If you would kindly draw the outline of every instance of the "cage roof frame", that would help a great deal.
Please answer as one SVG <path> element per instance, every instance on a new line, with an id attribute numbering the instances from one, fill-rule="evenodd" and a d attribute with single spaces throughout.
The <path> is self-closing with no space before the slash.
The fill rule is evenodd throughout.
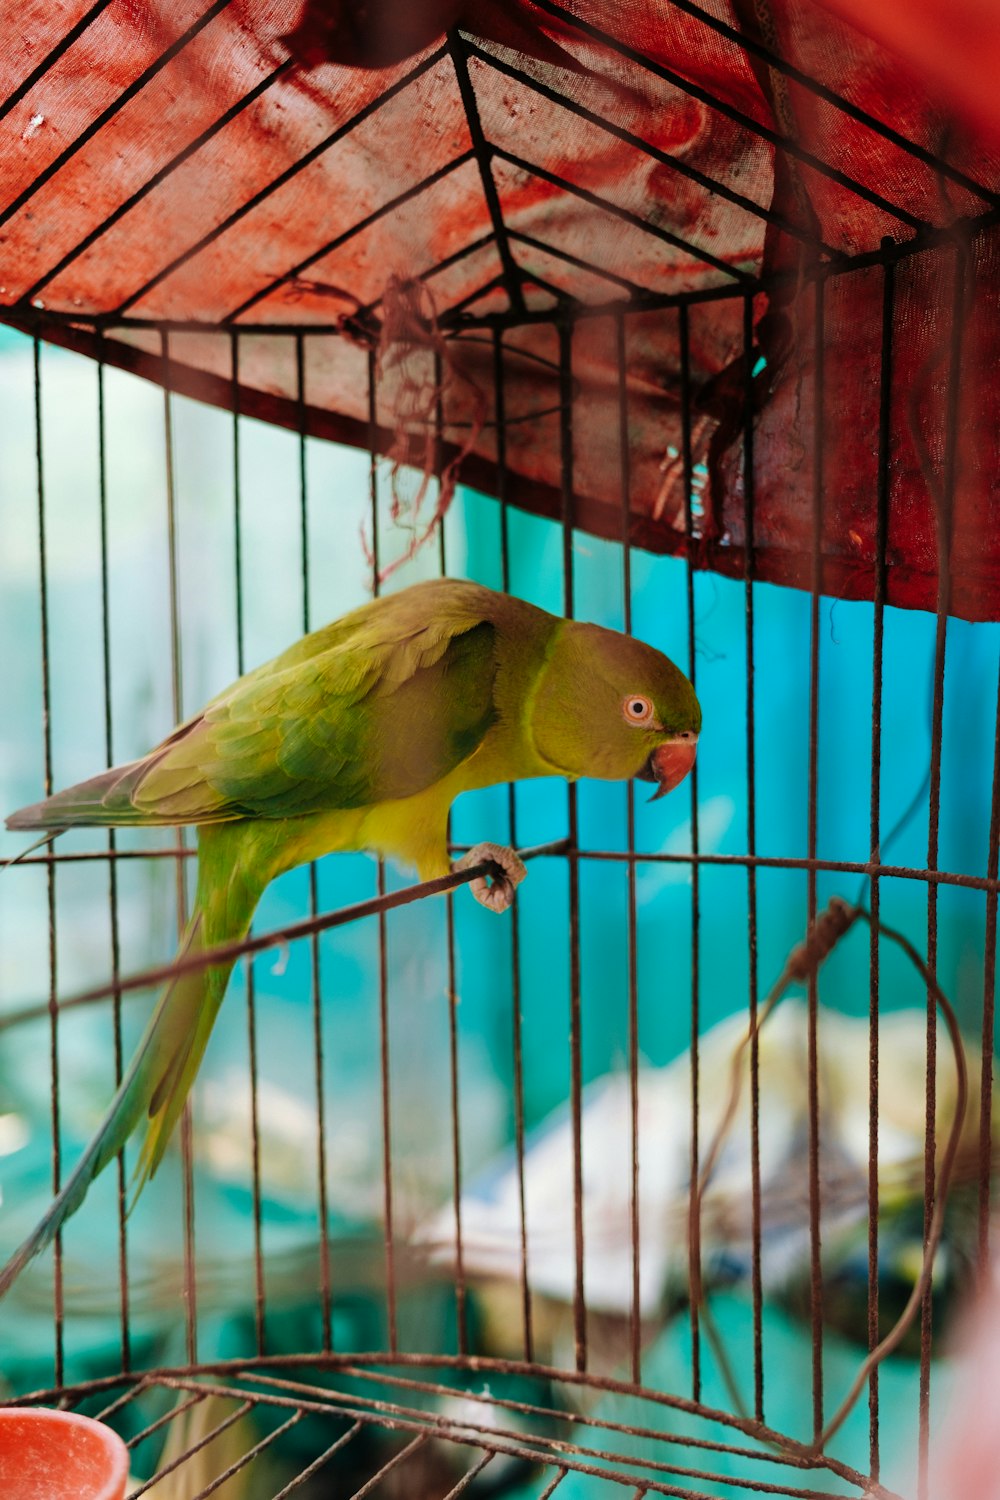
<path id="1" fill-rule="evenodd" d="M 64 36 L 47 14 L 37 60 L 23 47 L 0 71 L 12 186 L 0 215 L 7 253 L 0 319 L 224 407 L 365 447 L 374 428 L 350 345 L 373 346 L 383 334 L 385 284 L 401 263 L 431 290 L 435 319 L 469 391 L 494 379 L 479 336 L 501 336 L 507 420 L 520 429 L 504 491 L 513 502 L 556 516 L 565 505 L 542 418 L 563 400 L 554 371 L 547 396 L 520 360 L 571 327 L 580 364 L 566 390 L 586 411 L 576 435 L 576 517 L 610 536 L 617 504 L 603 498 L 618 482 L 615 354 L 601 324 L 628 328 L 631 541 L 730 572 L 757 565 L 778 581 L 800 581 L 809 540 L 742 555 L 732 498 L 741 483 L 731 450 L 734 423 L 753 421 L 755 462 L 769 462 L 769 442 L 811 448 L 801 402 L 766 435 L 769 410 L 787 399 L 792 370 L 782 328 L 808 334 L 810 289 L 823 282 L 834 368 L 860 360 L 849 399 L 827 380 L 825 401 L 854 402 L 849 419 L 828 410 L 824 428 L 843 446 L 870 426 L 868 315 L 840 277 L 863 289 L 894 266 L 898 290 L 926 282 L 936 313 L 893 329 L 897 367 L 920 386 L 931 379 L 932 353 L 906 355 L 907 344 L 945 336 L 950 265 L 991 266 L 1000 212 L 1000 148 L 964 135 L 943 139 L 910 75 L 817 4 L 768 0 L 767 27 L 739 0 L 722 0 L 715 15 L 693 0 L 645 0 L 624 22 L 604 0 L 514 0 L 512 34 L 487 0 L 467 0 L 423 49 L 372 72 L 296 51 L 312 8 L 328 20 L 342 0 L 271 0 L 231 0 L 166 12 L 116 76 L 104 76 L 102 47 L 128 22 L 102 2 L 79 15 L 66 0 Z M 852 459 L 851 521 L 834 501 L 823 555 L 841 556 L 827 584 L 870 595 L 875 574 L 852 556 L 852 534 L 873 546 L 872 523 L 854 514 L 871 480 Z M 700 414 L 689 433 L 691 462 L 708 468 L 710 509 L 687 527 L 682 468 L 663 456 L 686 445 L 679 425 L 685 377 Z M 896 537 L 900 568 L 890 565 L 890 598 L 933 599 L 933 558 L 917 565 L 926 581 L 911 593 L 907 539 Z M 455 456 L 471 428 L 458 385 L 443 400 L 444 452 Z M 478 450 L 464 459 L 463 479 L 497 492 L 488 416 Z M 189 89 L 193 107 L 127 150 L 135 125 Z M 925 517 L 934 500 L 909 457 L 892 483 Z M 997 327 L 986 290 L 968 346 L 981 362 Z M 1000 514 L 985 437 L 971 465 Z M 740 376 L 747 315 L 761 380 Z M 306 399 L 296 391 L 296 349 L 310 354 Z M 218 338 L 233 342 L 240 379 L 228 380 Z M 165 362 L 148 333 L 183 334 Z M 205 85 L 230 52 L 236 61 L 217 93 Z M 690 309 L 687 377 L 676 309 Z M 960 496 L 973 476 L 963 448 L 955 480 Z M 901 414 L 890 436 L 901 454 L 911 442 Z M 377 446 L 390 446 L 388 411 L 377 412 Z M 243 361 L 239 339 L 274 336 Z M 960 607 L 1000 613 L 1000 555 L 996 601 Z M 932 419 L 943 435 L 951 418 L 939 402 Z M 775 493 L 762 510 L 795 506 Z"/>

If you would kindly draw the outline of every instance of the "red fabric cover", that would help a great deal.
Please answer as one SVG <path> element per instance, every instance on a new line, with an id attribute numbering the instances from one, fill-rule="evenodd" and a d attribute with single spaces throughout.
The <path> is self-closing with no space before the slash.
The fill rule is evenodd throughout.
<path id="1" fill-rule="evenodd" d="M 967 120 L 974 130 L 985 130 L 995 140 L 1000 139 L 1000 90 L 996 87 L 1000 71 L 1000 19 L 994 0 L 909 0 L 902 6 L 895 0 L 823 0 L 835 13 L 906 61 L 947 111 Z"/>
<path id="2" fill-rule="evenodd" d="M 551 323 L 529 320 L 567 295 L 596 307 L 777 277 L 754 301 L 753 396 L 755 576 L 808 587 L 816 565 L 828 592 L 870 598 L 874 590 L 883 270 L 869 265 L 823 278 L 821 532 L 814 537 L 816 269 L 832 255 L 865 256 L 889 235 L 902 244 L 959 221 L 963 233 L 896 264 L 890 421 L 888 599 L 929 609 L 939 600 L 937 552 L 953 508 L 952 610 L 972 618 L 1000 618 L 996 362 L 999 153 L 989 137 L 949 118 L 923 81 L 934 69 L 912 48 L 906 63 L 807 0 L 702 0 L 715 16 L 970 176 L 980 189 L 954 182 L 756 56 L 670 0 L 571 0 L 569 7 L 494 0 L 369 0 L 365 7 L 331 0 L 156 0 L 142 7 L 111 0 L 47 68 L 44 59 L 85 15 L 82 2 L 35 0 L 0 14 L 0 97 L 8 98 L 0 196 L 0 303 L 8 320 L 94 353 L 93 317 L 111 315 L 99 344 L 107 358 L 208 400 L 347 442 L 368 442 L 368 356 L 391 278 L 424 275 L 449 340 L 443 394 L 445 437 L 454 451 L 470 444 L 461 478 L 497 493 L 494 358 L 490 328 L 468 318 L 510 310 L 501 272 L 517 268 L 526 317 L 503 337 L 507 491 L 512 502 L 555 515 L 562 509 L 559 337 Z M 635 543 L 739 575 L 744 567 L 744 299 L 728 296 L 690 306 L 687 378 L 695 475 L 692 536 L 686 532 L 680 316 L 675 307 L 632 311 L 625 317 L 629 532 Z M 579 320 L 571 337 L 573 508 L 578 524 L 605 536 L 623 533 L 617 322 L 611 311 Z M 476 148 L 481 137 L 497 150 L 488 169 L 507 242 L 500 241 Z M 392 381 L 380 392 L 378 444 L 391 446 Z M 952 367 L 960 371 L 952 463 L 947 434 Z M 242 328 L 237 387 L 233 383 L 231 327 Z M 461 42 L 435 56 L 445 26 L 459 26 Z M 300 392 L 295 330 L 321 329 L 305 340 Z M 653 69 L 607 45 L 603 32 L 652 63 Z M 184 323 L 170 330 L 164 364 L 161 319 Z M 802 152 L 850 180 L 831 181 Z M 958 346 L 951 332 L 956 305 L 965 331 Z M 774 147 L 774 135 L 794 142 L 800 157 Z"/>

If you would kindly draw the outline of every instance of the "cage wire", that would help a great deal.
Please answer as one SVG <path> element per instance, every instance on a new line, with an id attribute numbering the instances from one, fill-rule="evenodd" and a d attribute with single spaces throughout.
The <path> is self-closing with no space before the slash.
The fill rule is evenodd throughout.
<path id="1" fill-rule="evenodd" d="M 988 566 L 970 554 L 967 493 L 986 469 L 988 397 L 981 385 L 994 318 L 993 230 L 999 198 L 988 153 L 961 155 L 908 136 L 778 51 L 785 12 L 755 6 L 755 25 L 671 0 L 662 49 L 620 34 L 603 13 L 537 0 L 550 30 L 500 29 L 484 15 L 413 41 L 397 57 L 365 54 L 374 38 L 309 5 L 285 30 L 289 52 L 81 233 L 79 220 L 45 250 L 24 249 L 33 207 L 237 9 L 218 3 L 149 37 L 133 78 L 12 191 L 0 218 L 12 239 L 3 320 L 30 340 L 45 792 L 53 790 L 46 341 L 88 354 L 95 362 L 100 564 L 98 580 L 105 752 L 113 763 L 108 372 L 114 365 L 162 384 L 171 708 L 178 723 L 190 705 L 182 684 L 185 602 L 177 525 L 176 393 L 231 411 L 232 582 L 238 672 L 255 664 L 248 646 L 243 487 L 252 417 L 290 429 L 296 442 L 301 629 L 316 625 L 308 452 L 317 438 L 345 440 L 367 453 L 367 516 L 341 547 L 355 550 L 373 593 L 412 563 L 449 571 L 446 514 L 456 478 L 497 497 L 498 583 L 513 588 L 517 557 L 512 535 L 520 509 L 538 512 L 557 538 L 562 613 L 578 605 L 576 548 L 592 534 L 618 542 L 625 630 L 635 623 L 635 558 L 645 549 L 683 558 L 687 662 L 693 682 L 701 676 L 696 582 L 703 568 L 742 579 L 746 849 L 703 847 L 697 767 L 684 797 L 690 819 L 689 847 L 644 848 L 628 787 L 623 846 L 593 844 L 581 820 L 580 789 L 569 785 L 562 828 L 521 855 L 565 871 L 570 1289 L 558 1339 L 543 1326 L 551 1311 L 533 1279 L 531 1122 L 525 1107 L 527 969 L 554 961 L 510 912 L 503 1000 L 510 1050 L 515 1226 L 507 1352 L 484 1352 L 462 1123 L 475 1107 L 463 1093 L 460 979 L 471 964 L 452 894 L 479 871 L 402 886 L 381 864 L 374 895 L 327 909 L 310 866 L 307 915 L 255 931 L 225 952 L 245 955 L 251 1228 L 249 1354 L 199 1359 L 213 1280 L 232 1273 L 199 1252 L 198 1127 L 189 1104 L 181 1131 L 180 1270 L 154 1257 L 137 1282 L 124 1153 L 103 1255 L 115 1263 L 117 1348 L 99 1374 L 67 1379 L 78 1270 L 68 1267 L 63 1235 L 50 1262 L 25 1273 L 10 1301 L 21 1310 L 51 1301 L 52 1381 L 10 1399 L 86 1410 L 129 1435 L 139 1494 L 883 1495 L 883 1360 L 917 1318 L 917 1491 L 929 1489 L 932 1359 L 938 1351 L 933 1264 L 952 1182 L 973 1193 L 974 1261 L 990 1263 L 1000 734 L 991 770 L 985 874 L 939 867 L 948 616 L 996 617 Z M 122 866 L 172 864 L 181 926 L 191 848 L 108 835 L 107 846 L 33 849 L 2 881 L 44 876 L 49 992 L 44 1003 L 4 1014 L 5 1042 L 33 1020 L 48 1020 L 52 1180 L 57 1190 L 68 1165 L 61 1143 L 61 1062 L 67 1018 L 108 1008 L 120 1080 L 130 999 L 179 971 L 159 962 L 130 973 L 120 887 Z M 640 1030 L 642 871 L 680 869 L 689 883 L 690 1025 L 683 1293 L 651 1316 L 644 1286 L 639 1156 L 646 1082 Z M 369 1347 L 343 1344 L 338 1309 L 348 1249 L 331 1216 L 336 1130 L 326 1115 L 331 1034 L 319 935 L 372 920 L 377 925 L 379 1236 L 355 1248 L 382 1323 Z M 624 1248 L 628 1303 L 606 1345 L 607 1314 L 588 1300 L 583 877 L 600 863 L 624 871 L 628 1208 L 618 1238 Z M 851 1360 L 851 1378 L 831 1390 L 823 1256 L 839 1190 L 825 1138 L 820 966 L 860 922 L 869 928 L 865 1220 L 867 1358 Z M 810 1419 L 807 1432 L 786 1430 L 778 1373 L 765 1380 L 766 1236 L 772 1203 L 761 1154 L 771 1004 L 790 982 L 806 989 L 804 1164 Z M 922 944 L 903 936 L 925 993 L 924 1139 L 912 1187 L 923 1215 L 905 1316 L 880 1319 L 880 1054 L 885 889 L 906 882 L 927 889 Z M 400 1199 L 400 1138 L 418 1129 L 392 1092 L 408 1061 L 392 1047 L 393 912 L 443 894 L 450 1249 L 434 1257 L 413 1235 Z M 218 270 L 228 234 L 396 101 L 420 109 L 445 77 L 459 102 L 465 138 L 380 202 L 361 194 L 352 222 L 330 234 L 322 214 L 249 268 L 256 287 L 226 303 L 232 286 Z M 314 1118 L 316 1237 L 309 1255 L 268 1251 L 262 1188 L 262 1055 L 252 954 L 306 950 L 313 1051 L 301 1089 Z M 207 228 L 188 216 L 186 249 L 143 237 L 168 191 L 188 192 L 200 154 L 216 170 L 224 135 L 271 92 L 331 60 L 379 65 L 359 71 L 335 125 Z M 769 852 L 756 811 L 761 741 L 775 726 L 757 723 L 757 618 L 762 578 L 808 590 L 806 853 Z M 819 839 L 823 600 L 830 593 L 872 599 L 869 842 L 855 858 L 823 858 Z M 885 634 L 890 601 L 934 608 L 926 862 L 887 863 L 882 756 Z M 782 190 L 767 202 L 739 186 L 740 174 L 670 151 L 593 105 L 602 98 L 590 47 L 610 59 L 620 107 L 641 87 L 676 111 L 679 98 L 771 153 Z M 494 135 L 498 89 L 674 175 L 698 206 L 680 234 L 655 206 L 642 211 L 587 170 L 533 158 L 545 135 L 523 113 L 501 140 Z M 702 1262 L 714 1170 L 738 1115 L 748 1136 L 750 1337 L 728 1353 Z M 739 897 L 729 894 L 731 940 L 747 947 L 740 1030 L 707 1052 L 701 940 L 707 884 L 716 869 L 745 874 Z M 938 981 L 939 897 L 964 890 L 982 901 L 985 938 L 979 1067 Z M 67 996 L 59 986 L 63 871 L 106 869 L 111 960 L 106 981 Z M 411 207 L 433 213 L 434 190 L 456 187 L 460 228 L 446 252 L 405 279 L 370 274 L 385 242 L 367 235 Z M 46 82 L 58 93 L 77 48 L 111 25 L 113 6 L 55 15 L 41 57 L 11 88 L 0 114 L 16 123 Z M 759 942 L 767 871 L 799 872 L 800 942 L 766 1002 Z M 677 37 L 689 27 L 756 78 L 767 77 L 773 122 L 696 80 L 677 55 Z M 844 504 L 845 389 L 864 325 L 865 457 Z M 184 1321 L 184 1358 L 159 1367 L 138 1310 L 153 1279 Z M 450 1348 L 419 1342 L 404 1306 L 414 1287 L 444 1286 L 451 1308 Z M 669 1388 L 650 1367 L 650 1327 L 680 1321 L 687 1328 L 687 1390 Z M 873 187 L 835 126 L 902 155 L 920 184 L 919 211 L 898 171 Z M 278 1347 L 269 1311 L 287 1282 L 319 1312 L 294 1348 Z M 870 243 L 845 249 L 814 205 L 827 187 L 866 213 Z M 867 1395 L 868 1455 L 848 1463 L 834 1440 L 848 1402 Z M 650 420 L 650 347 L 671 349 L 669 419 Z M 747 215 L 766 250 L 740 255 L 711 216 Z M 826 123 L 817 140 L 801 140 L 795 111 L 808 96 Z M 518 216 L 518 193 L 541 184 L 552 195 L 534 217 Z M 732 345 L 710 375 L 705 351 L 723 319 Z M 774 425 L 792 424 L 797 461 L 784 473 Z M 504 796 L 510 843 L 527 823 L 513 786 Z M 336 282 L 337 255 L 360 245 L 354 286 Z M 901 503 L 918 471 L 926 492 L 924 522 Z M 705 1123 L 703 1101 L 723 1077 L 724 1105 Z M 728 1404 L 705 1399 L 712 1366 L 720 1372 Z M 944 1010 L 954 1061 L 939 1050 L 937 1010 Z M 40 106 L 19 138 L 46 137 Z M 646 267 L 687 268 L 666 288 Z M 577 237 L 553 233 L 567 204 Z M 385 455 L 398 462 L 390 505 Z"/>

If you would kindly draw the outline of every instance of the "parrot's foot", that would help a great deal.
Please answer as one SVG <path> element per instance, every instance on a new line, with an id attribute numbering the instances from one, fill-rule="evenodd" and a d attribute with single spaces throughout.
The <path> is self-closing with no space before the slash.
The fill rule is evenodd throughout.
<path id="1" fill-rule="evenodd" d="M 496 874 L 490 877 L 483 875 L 478 876 L 470 882 L 470 889 L 477 901 L 489 910 L 501 913 L 507 910 L 513 903 L 516 886 L 525 878 L 527 871 L 523 862 L 513 849 L 490 842 L 483 842 L 476 845 L 453 866 L 457 871 L 488 862 L 498 867 Z"/>

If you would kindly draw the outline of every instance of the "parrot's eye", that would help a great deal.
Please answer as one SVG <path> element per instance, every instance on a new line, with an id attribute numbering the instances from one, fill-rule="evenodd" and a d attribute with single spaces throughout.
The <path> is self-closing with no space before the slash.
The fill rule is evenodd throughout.
<path id="1" fill-rule="evenodd" d="M 652 727 L 655 722 L 654 707 L 650 699 L 640 694 L 631 694 L 624 699 L 622 707 L 623 715 L 628 723 L 636 727 Z"/>

